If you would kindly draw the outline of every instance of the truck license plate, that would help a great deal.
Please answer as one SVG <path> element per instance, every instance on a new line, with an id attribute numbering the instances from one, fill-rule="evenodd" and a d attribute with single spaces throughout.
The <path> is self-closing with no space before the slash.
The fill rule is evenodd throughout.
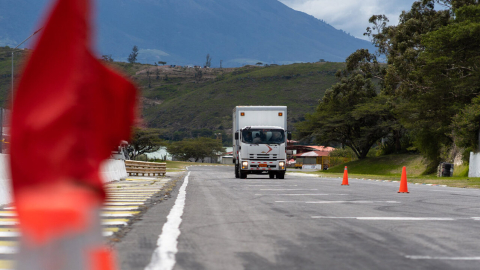
<path id="1" fill-rule="evenodd" d="M 267 164 L 259 164 L 259 167 L 267 167 Z"/>

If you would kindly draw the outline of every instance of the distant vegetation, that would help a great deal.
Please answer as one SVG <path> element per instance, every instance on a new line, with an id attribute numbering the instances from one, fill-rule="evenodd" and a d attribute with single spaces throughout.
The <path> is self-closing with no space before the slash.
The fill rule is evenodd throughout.
<path id="1" fill-rule="evenodd" d="M 462 153 L 465 160 L 469 157 L 469 151 L 477 149 L 480 126 L 480 64 L 480 4 L 475 0 L 452 1 L 448 0 L 424 0 L 415 2 L 410 10 L 401 14 L 399 24 L 395 26 L 388 26 L 388 18 L 383 15 L 372 16 L 370 20 L 373 26 L 366 31 L 378 49 L 378 53 L 387 56 L 387 64 L 380 64 L 376 54 L 367 50 L 358 50 L 347 58 L 346 68 L 337 74 L 341 81 L 328 90 L 315 113 L 307 115 L 307 120 L 298 125 L 301 135 L 315 139 L 317 143 L 329 143 L 333 141 L 350 146 L 360 159 L 365 158 L 373 145 L 380 145 L 384 153 L 418 151 L 428 160 L 428 166 L 424 173 L 434 173 L 440 161 L 452 161 Z M 379 89 L 374 91 L 373 81 L 378 82 Z M 440 4 L 446 9 L 436 9 L 435 4 Z"/>
<path id="2" fill-rule="evenodd" d="M 210 68 L 170 66 L 163 62 L 157 62 L 152 65 L 135 63 L 115 62 L 111 55 L 103 55 L 102 59 L 105 63 L 122 72 L 136 82 L 142 93 L 141 103 L 142 107 L 143 126 L 156 129 L 162 140 L 180 141 L 186 138 L 208 137 L 221 139 L 225 147 L 231 145 L 232 109 L 238 105 L 288 105 L 288 120 L 290 129 L 294 129 L 294 123 L 304 120 L 304 115 L 313 111 L 326 90 L 339 80 L 334 77 L 337 71 L 345 67 L 343 63 L 324 62 L 283 65 L 246 66 L 241 68 Z M 10 86 L 10 48 L 0 48 L 0 78 L 2 83 L 0 90 L 0 105 L 9 100 Z M 16 57 L 17 67 L 20 60 Z"/>
<path id="3" fill-rule="evenodd" d="M 11 89 L 12 57 L 12 48 L 6 47 L 0 47 L 0 106 L 4 107 L 10 104 L 11 100 Z M 21 62 L 29 52 L 28 50 L 18 49 L 14 51 L 14 75 L 15 73 L 14 82 L 18 83 L 19 76 L 21 69 Z"/>

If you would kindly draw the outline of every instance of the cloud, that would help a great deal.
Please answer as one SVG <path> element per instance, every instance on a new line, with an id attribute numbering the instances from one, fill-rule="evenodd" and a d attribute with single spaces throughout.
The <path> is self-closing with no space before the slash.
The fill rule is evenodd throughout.
<path id="1" fill-rule="evenodd" d="M 324 21 L 338 29 L 341 29 L 350 34 L 358 38 L 367 39 L 363 34 L 366 28 L 370 26 L 368 19 L 373 15 L 384 14 L 389 18 L 391 26 L 397 24 L 399 16 L 403 10 L 409 10 L 415 0 L 328 0 L 278 0 L 293 9 L 304 12 Z"/>

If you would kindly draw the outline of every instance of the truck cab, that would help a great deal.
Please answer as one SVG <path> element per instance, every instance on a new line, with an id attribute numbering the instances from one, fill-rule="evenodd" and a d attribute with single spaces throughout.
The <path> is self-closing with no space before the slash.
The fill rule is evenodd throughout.
<path id="1" fill-rule="evenodd" d="M 248 174 L 268 174 L 270 178 L 284 179 L 286 168 L 286 145 L 290 135 L 285 128 L 286 126 L 286 106 L 237 106 L 234 110 L 234 128 L 235 132 L 233 145 L 234 145 L 233 153 L 235 166 L 235 178 L 246 178 Z M 255 124 L 251 125 L 244 126 L 247 124 Z M 267 125 L 258 125 L 264 123 Z"/>

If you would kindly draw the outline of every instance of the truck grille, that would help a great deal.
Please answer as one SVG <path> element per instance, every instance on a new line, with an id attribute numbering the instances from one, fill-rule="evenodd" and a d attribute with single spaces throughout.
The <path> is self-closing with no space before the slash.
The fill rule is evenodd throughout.
<path id="1" fill-rule="evenodd" d="M 277 154 L 250 154 L 249 157 L 251 159 L 277 159 Z"/>

